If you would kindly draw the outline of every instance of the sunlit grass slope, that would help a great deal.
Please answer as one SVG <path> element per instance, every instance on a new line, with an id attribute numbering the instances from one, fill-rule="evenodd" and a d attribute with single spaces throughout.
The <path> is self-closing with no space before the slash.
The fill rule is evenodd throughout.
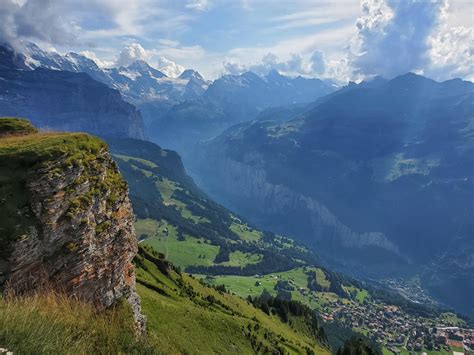
<path id="1" fill-rule="evenodd" d="M 147 315 L 150 341 L 158 346 L 164 353 L 178 353 L 201 354 L 227 353 L 251 354 L 256 352 L 263 353 L 279 350 L 286 353 L 295 354 L 315 353 L 320 354 L 330 353 L 328 349 L 317 342 L 305 325 L 303 319 L 294 318 L 288 323 L 283 323 L 277 315 L 267 315 L 246 301 L 222 291 L 207 286 L 186 274 L 180 274 L 156 253 L 150 249 L 142 250 L 136 260 L 139 293 L 142 299 L 143 312 Z"/>
<path id="2" fill-rule="evenodd" d="M 146 339 L 138 340 L 134 335 L 131 311 L 126 304 L 121 304 L 112 309 L 99 314 L 89 305 L 58 295 L 50 293 L 45 293 L 24 298 L 0 299 L 0 348 L 6 348 L 16 354 L 83 354 L 154 353 L 153 348 L 148 344 Z"/>

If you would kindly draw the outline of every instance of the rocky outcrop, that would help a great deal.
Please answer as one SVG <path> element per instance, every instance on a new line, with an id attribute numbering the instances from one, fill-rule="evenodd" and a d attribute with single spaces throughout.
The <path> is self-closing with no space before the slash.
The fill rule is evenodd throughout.
<path id="1" fill-rule="evenodd" d="M 140 312 L 140 301 L 135 289 L 135 275 L 132 260 L 137 252 L 137 241 L 133 225 L 134 216 L 128 194 L 128 188 L 121 176 L 105 145 L 95 154 L 85 154 L 75 161 L 68 152 L 58 159 L 45 162 L 41 167 L 27 170 L 26 189 L 29 204 L 17 213 L 31 214 L 33 222 L 27 232 L 12 239 L 6 257 L 0 256 L 0 288 L 7 292 L 19 294 L 54 290 L 93 304 L 99 310 L 109 307 L 120 299 L 126 298 L 130 303 L 140 330 L 144 330 L 144 319 Z"/>

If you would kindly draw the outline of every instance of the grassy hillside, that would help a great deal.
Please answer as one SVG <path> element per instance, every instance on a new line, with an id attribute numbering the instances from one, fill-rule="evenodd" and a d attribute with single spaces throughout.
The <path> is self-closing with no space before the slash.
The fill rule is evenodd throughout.
<path id="1" fill-rule="evenodd" d="M 329 349 L 320 338 L 319 326 L 304 315 L 291 315 L 284 322 L 278 314 L 267 314 L 246 301 L 228 293 L 222 287 L 211 288 L 201 281 L 181 273 L 160 254 L 149 248 L 141 248 L 136 260 L 137 288 L 142 300 L 142 309 L 147 318 L 147 335 L 139 338 L 134 335 L 131 311 L 125 302 L 102 313 L 96 313 L 91 306 L 56 294 L 46 293 L 24 298 L 0 299 L 0 346 L 16 353 L 34 353 L 39 354 L 62 353 L 116 353 L 211 354 L 235 352 L 240 354 L 269 353 L 277 351 L 287 354 L 329 354 Z"/>
<path id="2" fill-rule="evenodd" d="M 242 218 L 210 200 L 193 182 L 186 173 L 179 157 L 175 152 L 164 150 L 152 143 L 129 139 L 108 142 L 122 173 L 129 184 L 132 203 L 138 218 L 135 227 L 142 246 L 154 248 L 185 272 L 214 287 L 222 285 L 230 292 L 244 299 L 251 297 L 253 303 L 264 294 L 277 300 L 276 313 L 283 302 L 298 302 L 309 307 L 324 321 L 323 327 L 332 350 L 336 350 L 357 332 L 376 337 L 381 344 L 389 343 L 391 335 L 400 332 L 397 326 L 389 325 L 390 331 L 384 331 L 385 335 L 379 336 L 384 325 L 384 308 L 388 305 L 398 305 L 403 310 L 398 317 L 409 323 L 413 329 L 421 325 L 427 329 L 437 323 L 446 324 L 436 320 L 437 311 L 410 302 L 395 293 L 383 291 L 378 287 L 359 282 L 322 267 L 313 253 L 302 245 L 289 238 L 255 228 Z M 375 318 L 378 328 L 370 327 Z"/>
<path id="3" fill-rule="evenodd" d="M 129 184 L 131 200 L 138 218 L 136 225 L 137 234 L 144 245 L 149 245 L 164 253 L 169 260 L 191 273 L 214 274 L 251 275 L 289 270 L 307 265 L 312 265 L 318 262 L 316 256 L 301 245 L 296 244 L 293 240 L 254 228 L 245 221 L 209 199 L 193 182 L 186 174 L 179 158 L 175 152 L 164 150 L 152 143 L 128 139 L 126 140 L 109 140 L 109 144 L 122 173 Z"/>
<path id="4" fill-rule="evenodd" d="M 91 306 L 62 296 L 50 293 L 45 293 L 25 298 L 0 299 L 0 348 L 6 348 L 16 354 L 84 354 L 153 353 L 153 348 L 146 339 L 138 340 L 134 335 L 131 311 L 125 303 L 98 315 Z"/>
<path id="5" fill-rule="evenodd" d="M 349 280 L 336 273 L 319 266 L 316 256 L 306 248 L 291 239 L 255 228 L 243 219 L 210 200 L 193 182 L 186 174 L 179 157 L 174 152 L 162 149 L 152 143 L 129 139 L 108 141 L 111 151 L 129 185 L 131 200 L 138 218 L 135 227 L 141 246 L 154 248 L 182 270 L 213 286 L 223 285 L 238 296 L 244 298 L 248 296 L 257 297 L 266 289 L 271 296 L 290 298 L 322 312 L 329 312 L 341 298 L 345 302 L 363 292 Z M 336 350 L 352 333 L 346 330 L 343 335 L 330 343 Z M 287 291 L 282 282 L 289 282 Z M 338 328 L 331 333 L 339 333 Z"/>
<path id="6" fill-rule="evenodd" d="M 266 289 L 271 295 L 276 296 L 283 291 L 288 291 L 291 295 L 291 299 L 300 301 L 318 310 L 325 310 L 327 305 L 339 300 L 342 302 L 349 302 L 350 290 L 354 294 L 353 298 L 362 303 L 367 296 L 367 291 L 348 286 L 347 295 L 347 299 L 342 298 L 335 293 L 329 290 L 331 283 L 327 278 L 326 274 L 322 269 L 313 267 L 301 267 L 282 272 L 261 275 L 249 276 L 225 275 L 209 276 L 199 275 L 208 283 L 212 285 L 225 285 L 229 290 L 243 298 L 259 296 Z M 317 274 L 315 280 L 313 274 Z"/>
<path id="7" fill-rule="evenodd" d="M 278 295 L 277 282 L 286 280 L 292 283 L 291 296 L 315 308 L 320 308 L 339 297 L 352 298 L 362 295 L 362 290 L 356 288 L 351 281 L 318 265 L 317 257 L 305 247 L 288 238 L 254 228 L 243 219 L 215 203 L 202 193 L 187 175 L 176 153 L 162 149 L 151 143 L 128 139 L 108 142 L 123 175 L 129 184 L 131 197 L 138 219 L 135 226 L 142 245 L 149 246 L 164 254 L 166 258 L 189 273 L 196 274 L 213 284 L 224 284 L 239 296 L 258 296 L 266 287 L 272 295 Z"/>
<path id="8" fill-rule="evenodd" d="M 143 312 L 147 315 L 151 342 L 165 353 L 183 353 L 204 354 L 237 352 L 243 354 L 259 352 L 267 353 L 277 351 L 291 354 L 314 353 L 320 354 L 329 353 L 328 349 L 317 340 L 318 326 L 311 326 L 304 316 L 290 316 L 290 320 L 284 323 L 278 314 L 266 314 L 248 302 L 230 294 L 220 287 L 212 288 L 186 274 L 181 274 L 158 253 L 149 248 L 142 248 L 136 260 L 137 270 L 138 290 L 142 299 Z"/>
<path id="9" fill-rule="evenodd" d="M 163 351 L 167 353 L 213 353 L 237 351 L 241 353 L 269 352 L 292 353 L 328 352 L 329 343 L 335 350 L 354 333 L 348 328 L 343 329 L 335 322 L 322 325 L 318 317 L 330 320 L 342 309 L 361 313 L 359 308 L 384 309 L 359 284 L 321 266 L 313 253 L 291 239 L 258 229 L 205 196 L 187 175 L 178 155 L 148 142 L 125 139 L 109 143 L 122 173 L 128 182 L 133 205 L 138 218 L 136 228 L 142 247 L 137 258 L 138 290 L 143 300 L 143 309 L 149 320 L 147 340 L 126 340 L 133 336 L 127 310 L 120 308 L 99 316 L 91 310 L 79 319 L 81 305 L 59 299 L 53 302 L 39 296 L 30 300 L 3 300 L 1 316 L 5 329 L 1 334 L 7 346 L 20 353 L 34 347 L 46 353 L 51 347 L 66 348 L 71 339 L 78 339 L 77 352 L 130 352 Z M 28 182 L 37 169 L 54 161 L 56 169 L 47 169 L 52 178 L 74 168 L 87 167 L 98 173 L 87 177 L 93 183 L 83 196 L 72 199 L 70 213 L 81 207 L 81 200 L 104 188 L 118 194 L 126 186 L 117 171 L 102 180 L 96 178 L 102 174 L 95 165 L 107 147 L 105 143 L 86 134 L 39 133 L 23 128 L 25 122 L 19 121 L 20 129 L 10 128 L 6 130 L 22 133 L 4 135 L 0 140 L 0 187 L 3 198 L 0 202 L 1 232 L 14 238 L 19 236 L 36 223 L 28 206 Z M 21 322 L 22 317 L 31 317 L 34 312 L 41 313 L 42 331 L 47 334 L 58 331 L 41 342 L 34 323 Z M 69 329 L 74 322 L 85 325 L 88 317 L 98 324 L 92 335 L 81 328 Z M 63 318 L 54 309 L 43 314 L 38 310 L 48 306 L 67 309 Z M 30 333 L 33 337 L 23 346 L 17 342 Z M 351 316 L 342 314 L 342 321 L 351 325 Z M 104 343 L 93 337 L 102 331 Z M 107 317 L 117 317 L 119 323 L 108 322 Z M 91 337 L 92 344 L 81 343 L 83 338 Z M 8 246 L 8 240 L 0 237 L 1 246 Z M 100 328 L 105 321 L 111 328 Z M 7 248 L 2 247 L 0 251 L 8 255 Z M 28 310 L 29 301 L 35 308 Z"/>

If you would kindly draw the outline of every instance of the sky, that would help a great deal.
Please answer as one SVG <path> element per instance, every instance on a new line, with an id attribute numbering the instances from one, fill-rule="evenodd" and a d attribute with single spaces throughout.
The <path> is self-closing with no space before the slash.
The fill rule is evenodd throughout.
<path id="1" fill-rule="evenodd" d="M 263 74 L 274 68 L 284 74 L 328 78 L 341 82 L 356 81 L 379 75 L 389 78 L 411 71 L 441 80 L 457 77 L 474 81 L 474 1 L 454 0 L 425 1 L 405 0 L 334 0 L 329 2 L 314 0 L 74 0 L 0 0 L 0 40 L 19 48 L 22 41 L 32 41 L 45 48 L 64 53 L 70 51 L 84 54 L 104 67 L 126 65 L 137 59 L 142 59 L 171 76 L 177 76 L 185 67 L 197 70 L 207 78 L 213 79 L 223 74 L 238 74 L 248 70 Z"/>

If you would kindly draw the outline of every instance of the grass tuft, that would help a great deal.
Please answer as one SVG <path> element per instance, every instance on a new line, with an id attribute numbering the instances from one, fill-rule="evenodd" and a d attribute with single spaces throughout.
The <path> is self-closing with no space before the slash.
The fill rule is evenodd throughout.
<path id="1" fill-rule="evenodd" d="M 23 354 L 72 354 L 99 353 L 103 354 L 134 353 L 152 353 L 151 349 L 144 340 L 136 338 L 134 334 L 132 313 L 125 301 L 115 307 L 104 312 L 97 313 L 92 306 L 59 294 L 49 292 L 26 297 L 16 297 L 0 298 L 0 346 L 8 349 L 14 353 Z"/>

